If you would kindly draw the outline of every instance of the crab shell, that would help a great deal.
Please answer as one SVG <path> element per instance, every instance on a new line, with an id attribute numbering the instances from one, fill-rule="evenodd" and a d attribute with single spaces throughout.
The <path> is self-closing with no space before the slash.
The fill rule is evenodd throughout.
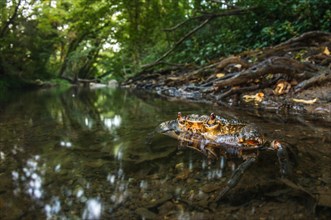
<path id="1" fill-rule="evenodd" d="M 258 129 L 254 124 L 248 124 L 235 119 L 227 119 L 217 116 L 213 112 L 210 116 L 193 114 L 185 116 L 183 116 L 179 111 L 178 115 L 177 120 L 173 120 L 161 123 L 158 128 L 158 132 L 162 133 L 182 141 L 189 141 L 191 134 L 191 142 L 204 142 L 206 139 L 213 143 L 213 145 L 244 147 L 245 148 L 256 148 L 264 144 L 264 137 Z M 199 136 L 195 135 L 193 139 L 192 133 L 199 134 Z"/>
<path id="2" fill-rule="evenodd" d="M 206 128 L 205 124 L 208 122 L 209 118 L 208 116 L 204 115 L 200 116 L 196 114 L 186 115 L 188 116 L 183 117 L 179 111 L 177 119 L 179 127 L 182 131 L 189 131 L 203 133 L 201 132 L 206 132 Z"/>

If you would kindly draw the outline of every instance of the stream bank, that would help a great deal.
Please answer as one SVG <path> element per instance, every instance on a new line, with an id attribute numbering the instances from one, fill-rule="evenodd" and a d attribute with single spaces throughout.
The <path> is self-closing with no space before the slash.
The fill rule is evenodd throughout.
<path id="1" fill-rule="evenodd" d="M 170 99 L 187 100 L 193 102 L 203 102 L 232 107 L 255 109 L 261 109 L 273 112 L 283 112 L 287 114 L 306 114 L 318 117 L 331 122 L 331 34 L 326 32 L 314 31 L 306 33 L 275 46 L 249 51 L 215 60 L 204 66 L 197 66 L 193 64 L 180 64 L 158 63 L 158 70 L 155 65 L 122 83 L 122 87 L 133 89 L 142 89 Z"/>

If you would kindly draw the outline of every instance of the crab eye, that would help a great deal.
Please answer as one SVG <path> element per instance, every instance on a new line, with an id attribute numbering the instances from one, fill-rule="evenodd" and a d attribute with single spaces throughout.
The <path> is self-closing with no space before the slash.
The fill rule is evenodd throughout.
<path id="1" fill-rule="evenodd" d="M 216 118 L 215 114 L 213 113 L 210 114 L 210 119 L 213 120 Z"/>
<path id="2" fill-rule="evenodd" d="M 182 115 L 181 112 L 178 112 L 177 118 L 179 119 L 177 120 L 181 120 L 182 119 Z"/>

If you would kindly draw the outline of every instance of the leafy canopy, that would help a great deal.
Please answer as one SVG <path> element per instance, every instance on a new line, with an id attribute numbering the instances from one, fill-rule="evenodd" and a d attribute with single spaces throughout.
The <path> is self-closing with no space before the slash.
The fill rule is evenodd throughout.
<path id="1" fill-rule="evenodd" d="M 171 63 L 194 63 L 202 65 L 221 56 L 249 49 L 273 45 L 307 31 L 314 30 L 331 31 L 331 17 L 330 0 L 296 0 L 290 1 L 272 0 L 268 1 L 256 0 L 228 0 L 224 1 L 186 0 L 171 0 L 167 1 L 159 0 L 52 0 L 45 1 L 27 0 L 8 0 L 0 2 L 0 87 L 12 86 L 14 79 L 26 80 L 64 78 L 74 82 L 79 78 L 90 79 L 99 78 L 105 80 L 112 78 L 123 79 L 140 71 L 142 66 L 155 61 L 171 48 L 175 47 L 173 51 L 164 61 Z M 242 15 L 222 16 L 215 18 L 177 45 L 176 42 L 203 22 L 208 16 L 239 8 L 246 9 L 255 8 Z"/>

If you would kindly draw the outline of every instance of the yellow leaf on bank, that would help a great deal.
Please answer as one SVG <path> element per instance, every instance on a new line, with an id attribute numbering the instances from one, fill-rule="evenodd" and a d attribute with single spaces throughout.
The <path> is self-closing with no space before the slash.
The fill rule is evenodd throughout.
<path id="1" fill-rule="evenodd" d="M 223 73 L 217 73 L 216 76 L 217 78 L 221 78 L 225 76 L 225 74 Z"/>
<path id="2" fill-rule="evenodd" d="M 173 81 L 180 80 L 180 77 L 167 77 L 167 80 L 172 80 Z"/>
<path id="3" fill-rule="evenodd" d="M 289 92 L 291 88 L 291 84 L 290 83 L 286 81 L 281 79 L 281 80 L 278 81 L 276 87 L 273 91 L 274 94 L 276 95 L 280 95 L 285 94 Z"/>
<path id="4" fill-rule="evenodd" d="M 323 50 L 323 54 L 328 55 L 330 55 L 330 51 L 329 51 L 328 47 L 325 47 L 324 52 Z"/>
<path id="5" fill-rule="evenodd" d="M 264 93 L 260 92 L 259 92 L 254 95 L 244 95 L 243 98 L 245 102 L 255 101 L 256 102 L 262 102 L 264 97 Z"/>
<path id="6" fill-rule="evenodd" d="M 317 98 L 311 100 L 297 99 L 293 98 L 292 100 L 295 102 L 306 104 L 312 104 L 316 102 L 317 100 Z"/>

